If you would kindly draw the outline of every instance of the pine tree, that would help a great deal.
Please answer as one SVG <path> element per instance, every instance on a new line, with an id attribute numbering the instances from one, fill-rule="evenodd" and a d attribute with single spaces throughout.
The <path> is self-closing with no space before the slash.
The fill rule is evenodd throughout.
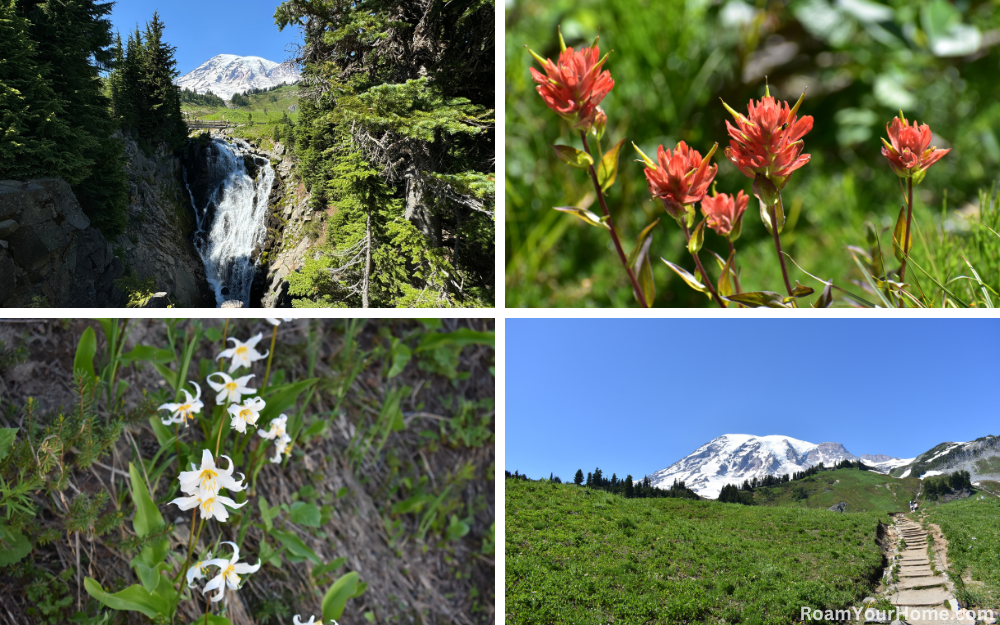
<path id="1" fill-rule="evenodd" d="M 635 494 L 633 479 L 631 475 L 627 475 L 626 480 L 625 494 L 626 498 L 633 498 Z"/>
<path id="2" fill-rule="evenodd" d="M 584 477 L 583 474 L 582 469 L 578 469 L 574 477 L 574 484 L 578 486 L 583 484 Z"/>

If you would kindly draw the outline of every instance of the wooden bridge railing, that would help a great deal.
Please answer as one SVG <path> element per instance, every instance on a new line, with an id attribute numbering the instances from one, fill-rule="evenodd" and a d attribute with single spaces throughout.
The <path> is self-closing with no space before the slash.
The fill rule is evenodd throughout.
<path id="1" fill-rule="evenodd" d="M 228 121 L 215 121 L 193 120 L 187 120 L 186 122 L 189 129 L 219 128 L 225 128 L 231 125 Z"/>

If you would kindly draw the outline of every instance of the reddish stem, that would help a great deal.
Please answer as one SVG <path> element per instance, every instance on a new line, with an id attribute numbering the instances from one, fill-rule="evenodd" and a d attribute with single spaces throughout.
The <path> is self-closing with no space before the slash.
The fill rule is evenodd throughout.
<path id="1" fill-rule="evenodd" d="M 773 204 L 769 209 L 773 235 L 780 264 L 786 288 L 790 297 L 792 294 L 792 288 L 789 279 L 786 266 L 783 255 L 776 221 L 776 213 Z M 779 196 L 779 202 L 781 201 Z"/>
<path id="2" fill-rule="evenodd" d="M 904 282 L 907 259 L 909 252 L 910 232 L 912 213 L 912 177 L 907 178 L 907 216 L 905 232 L 903 244 L 904 257 L 902 263 L 899 275 L 900 284 Z"/>
<path id="3" fill-rule="evenodd" d="M 703 282 L 708 289 L 713 298 L 720 307 L 726 308 L 727 306 L 717 293 L 713 284 L 706 272 L 700 260 L 698 253 L 692 253 L 696 266 L 702 277 Z M 686 223 L 682 219 L 681 223 L 686 241 L 690 241 L 690 231 Z"/>
<path id="4" fill-rule="evenodd" d="M 602 210 L 606 218 L 605 222 L 608 226 L 609 230 L 622 264 L 626 271 L 629 277 L 638 300 L 643 307 L 648 307 L 645 300 L 645 296 L 643 291 L 640 287 L 636 277 L 632 270 L 628 265 L 627 259 L 620 242 L 609 211 L 606 204 L 603 192 L 599 183 L 596 171 L 592 163 L 589 167 L 590 175 Z M 581 132 L 581 136 L 585 151 L 589 154 L 589 145 L 587 141 L 585 132 Z"/>

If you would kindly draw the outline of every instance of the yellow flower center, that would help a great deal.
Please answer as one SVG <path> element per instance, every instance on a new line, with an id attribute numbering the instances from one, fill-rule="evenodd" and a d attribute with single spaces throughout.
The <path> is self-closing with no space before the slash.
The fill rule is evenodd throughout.
<path id="1" fill-rule="evenodd" d="M 254 415 L 253 411 L 245 408 L 240 411 L 239 416 L 241 418 L 245 421 L 249 423 L 253 419 Z"/>
<path id="2" fill-rule="evenodd" d="M 238 385 L 234 382 L 230 382 L 230 383 L 225 384 L 225 389 L 231 393 L 235 391 Z"/>
<path id="3" fill-rule="evenodd" d="M 235 573 L 235 568 L 233 564 L 229 564 L 226 568 L 223 574 L 226 579 L 230 581 L 234 585 L 238 585 L 240 581 L 239 575 Z"/>
<path id="4" fill-rule="evenodd" d="M 209 469 L 206 469 L 201 472 L 200 477 L 202 485 L 202 489 L 207 491 L 210 490 L 215 490 L 217 472 Z"/>
<path id="5" fill-rule="evenodd" d="M 192 410 L 191 404 L 184 404 L 178 408 L 178 412 L 182 414 L 182 415 L 187 413 L 191 411 L 191 408 Z"/>
<path id="6" fill-rule="evenodd" d="M 246 358 L 248 354 L 248 348 L 245 346 L 241 346 L 235 349 L 235 356 Z"/>
<path id="7" fill-rule="evenodd" d="M 203 511 L 211 511 L 215 500 L 214 496 L 210 498 L 206 499 L 201 502 L 201 507 Z"/>

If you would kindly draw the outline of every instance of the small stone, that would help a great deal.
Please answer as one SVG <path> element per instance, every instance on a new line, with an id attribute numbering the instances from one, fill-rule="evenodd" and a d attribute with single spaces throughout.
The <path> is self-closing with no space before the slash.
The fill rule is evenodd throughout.
<path id="1" fill-rule="evenodd" d="M 11 234 L 16 231 L 19 227 L 18 222 L 12 219 L 7 219 L 9 220 L 0 221 L 0 238 L 7 238 Z"/>

